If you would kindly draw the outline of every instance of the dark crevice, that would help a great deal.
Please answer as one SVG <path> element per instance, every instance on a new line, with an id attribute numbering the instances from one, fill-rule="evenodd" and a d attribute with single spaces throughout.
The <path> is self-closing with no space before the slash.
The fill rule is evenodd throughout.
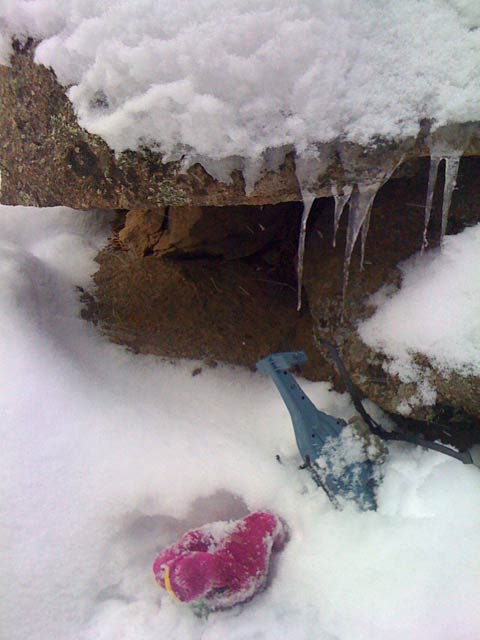
<path id="1" fill-rule="evenodd" d="M 164 212 L 164 214 L 160 228 L 161 233 L 162 232 L 168 232 L 169 228 L 169 224 L 170 220 L 169 221 L 170 211 L 170 206 L 166 206 Z"/>
<path id="2" fill-rule="evenodd" d="M 463 452 L 480 441 L 480 422 L 478 418 L 470 415 L 463 411 L 453 407 L 444 405 L 435 405 L 431 410 L 429 418 L 425 421 L 391 414 L 392 419 L 403 428 L 407 432 L 414 434 L 419 435 L 432 442 L 437 440 L 444 444 L 452 446 Z"/>
<path id="3" fill-rule="evenodd" d="M 21 54 L 26 54 L 34 48 L 37 42 L 31 37 L 26 38 L 19 39 L 17 38 L 13 39 L 12 43 L 12 47 L 15 52 Z"/>

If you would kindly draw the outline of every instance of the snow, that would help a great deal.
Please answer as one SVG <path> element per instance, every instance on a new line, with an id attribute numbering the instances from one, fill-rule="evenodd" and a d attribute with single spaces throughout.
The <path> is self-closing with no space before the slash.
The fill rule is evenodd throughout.
<path id="1" fill-rule="evenodd" d="M 377 308 L 372 317 L 362 323 L 358 330 L 364 342 L 389 357 L 388 370 L 399 375 L 402 380 L 419 382 L 421 400 L 427 404 L 435 403 L 435 393 L 421 367 L 413 361 L 416 354 L 424 354 L 435 368 L 446 375 L 454 371 L 464 375 L 480 375 L 480 224 L 465 230 L 458 235 L 445 237 L 441 252 L 439 249 L 417 254 L 400 265 L 402 281 L 400 290 L 385 286 L 369 300 Z M 403 410 L 408 413 L 409 407 L 404 405 Z"/>
<path id="2" fill-rule="evenodd" d="M 210 163 L 239 155 L 256 167 L 267 149 L 294 146 L 301 155 L 313 144 L 341 137 L 364 144 L 376 137 L 401 138 L 418 134 L 420 120 L 430 117 L 436 125 L 480 120 L 480 84 L 477 77 L 480 60 L 480 12 L 477 0 L 254 0 L 162 0 L 62 0 L 0 0 L 0 61 L 7 64 L 10 35 L 43 39 L 36 52 L 36 61 L 54 69 L 60 82 L 69 87 L 68 92 L 84 128 L 103 137 L 116 152 L 146 145 L 163 151 L 167 157 L 203 158 Z"/>
<path id="3" fill-rule="evenodd" d="M 470 640 L 480 635 L 479 584 L 480 471 L 443 455 L 393 443 L 380 490 L 378 512 L 363 513 L 350 509 L 336 512 L 305 471 L 298 470 L 299 457 L 287 411 L 269 379 L 241 369 L 222 367 L 191 377 L 196 362 L 166 362 L 159 358 L 135 355 L 107 342 L 95 328 L 79 318 L 78 286 L 89 287 L 94 255 L 106 239 L 108 216 L 67 210 L 0 207 L 0 404 L 2 440 L 0 498 L 2 596 L 0 600 L 0 629 L 8 640 L 150 640 L 167 637 L 173 640 L 271 640 L 284 637 L 290 640 L 405 640 Z M 186 607 L 178 605 L 155 585 L 151 568 L 156 553 L 190 528 L 212 522 L 237 518 L 254 509 L 268 509 L 279 514 L 290 526 L 290 539 L 284 551 L 276 555 L 269 588 L 247 605 L 199 619 Z M 348 419 L 354 412 L 348 396 L 332 392 L 326 383 L 301 383 L 320 409 Z M 444 260 L 469 256 L 480 235 L 476 227 L 455 238 L 447 238 Z M 438 256 L 420 258 L 426 268 L 441 270 Z"/>

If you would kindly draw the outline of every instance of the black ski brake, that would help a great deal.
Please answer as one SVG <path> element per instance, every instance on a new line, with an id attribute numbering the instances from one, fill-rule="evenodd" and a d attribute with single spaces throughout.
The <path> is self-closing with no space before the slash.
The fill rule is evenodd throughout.
<path id="1" fill-rule="evenodd" d="M 386 430 L 369 415 L 363 404 L 358 391 L 351 379 L 335 346 L 323 339 L 318 338 L 318 342 L 327 349 L 339 372 L 351 397 L 356 409 L 370 429 L 372 433 L 387 441 L 403 441 L 418 445 L 424 448 L 434 450 L 459 460 L 465 464 L 473 464 L 480 468 L 480 445 L 475 445 L 469 450 L 462 452 L 453 449 L 447 446 L 426 440 L 418 435 L 397 431 L 390 432 Z"/>

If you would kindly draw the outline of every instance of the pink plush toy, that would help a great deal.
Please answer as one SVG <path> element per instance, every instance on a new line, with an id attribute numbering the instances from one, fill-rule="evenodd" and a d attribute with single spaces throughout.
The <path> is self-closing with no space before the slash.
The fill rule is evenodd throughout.
<path id="1" fill-rule="evenodd" d="M 154 562 L 153 569 L 156 580 L 160 586 L 168 591 L 175 600 L 185 603 L 201 603 L 211 610 L 228 608 L 247 600 L 265 587 L 268 573 L 271 552 L 282 549 L 286 539 L 286 528 L 280 519 L 271 513 L 263 512 L 254 512 L 240 520 L 228 523 L 214 523 L 186 533 L 179 542 L 161 552 Z"/>

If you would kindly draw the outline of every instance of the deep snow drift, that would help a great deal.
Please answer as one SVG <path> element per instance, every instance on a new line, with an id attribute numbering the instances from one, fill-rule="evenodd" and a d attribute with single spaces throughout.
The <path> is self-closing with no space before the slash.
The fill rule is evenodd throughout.
<path id="1" fill-rule="evenodd" d="M 53 68 L 62 84 L 70 86 L 69 93 L 83 127 L 103 137 L 114 150 L 136 149 L 141 145 L 156 146 L 168 155 L 220 159 L 236 155 L 256 161 L 265 150 L 293 144 L 301 155 L 312 143 L 329 141 L 339 136 L 364 144 L 376 136 L 401 138 L 418 134 L 420 119 L 429 118 L 439 125 L 480 120 L 480 85 L 477 78 L 480 59 L 480 10 L 477 0 L 229 0 L 110 0 L 104 3 L 97 0 L 0 0 L 0 60 L 7 64 L 10 34 L 43 38 L 36 54 L 37 61 Z"/>
<path id="2" fill-rule="evenodd" d="M 288 415 L 271 382 L 260 375 L 224 366 L 192 377 L 193 362 L 170 364 L 157 358 L 136 356 L 105 341 L 92 326 L 80 320 L 76 285 L 88 286 L 94 255 L 106 236 L 98 215 L 59 209 L 0 208 L 0 368 L 2 449 L 1 473 L 2 583 L 0 628 L 8 640 L 131 640 L 184 639 L 393 640 L 471 640 L 480 634 L 479 579 L 480 471 L 448 458 L 407 445 L 392 445 L 376 513 L 336 512 L 306 474 L 296 468 L 299 460 Z M 271 585 L 250 604 L 200 620 L 155 586 L 150 566 L 157 552 L 188 528 L 214 520 L 234 518 L 254 508 L 274 510 L 290 524 L 291 540 L 275 562 Z M 304 384 L 319 408 L 347 418 L 353 413 L 349 398 L 329 391 L 327 384 Z M 274 459 L 280 453 L 284 466 Z"/>

